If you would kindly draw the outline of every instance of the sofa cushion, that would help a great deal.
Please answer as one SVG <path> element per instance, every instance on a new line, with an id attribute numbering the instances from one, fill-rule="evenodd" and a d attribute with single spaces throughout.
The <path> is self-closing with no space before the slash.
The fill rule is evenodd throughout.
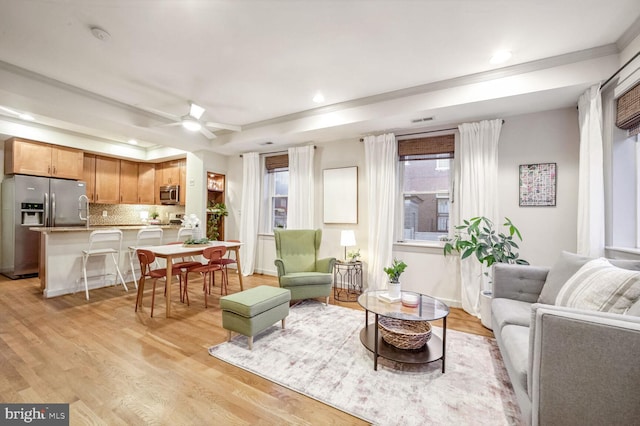
<path id="1" fill-rule="evenodd" d="M 496 298 L 492 300 L 492 325 L 494 333 L 498 333 L 501 332 L 502 328 L 507 325 L 516 325 L 528 327 L 530 325 L 531 313 L 531 303 L 511 299 L 501 298 Z"/>
<path id="2" fill-rule="evenodd" d="M 636 316 L 640 316 L 640 300 L 639 300 L 631 306 L 627 311 L 625 314 L 630 315 Z"/>
<path id="3" fill-rule="evenodd" d="M 549 271 L 544 285 L 537 302 L 551 305 L 555 304 L 556 299 L 561 289 L 567 281 L 570 278 L 586 263 L 595 258 L 580 255 L 564 251 L 562 251 L 558 259 Z M 640 271 L 640 261 L 632 260 L 610 259 L 610 262 L 617 267 L 632 270 L 636 270 Z"/>
<path id="4" fill-rule="evenodd" d="M 627 270 L 613 266 L 606 258 L 598 258 L 588 262 L 583 266 L 567 281 L 558 294 L 556 304 L 561 306 L 623 314 L 640 298 L 640 272 Z"/>
<path id="5" fill-rule="evenodd" d="M 514 325 L 505 325 L 501 330 L 503 345 L 502 352 L 505 359 L 505 364 L 509 364 L 511 371 L 510 378 L 518 383 L 513 383 L 514 387 L 518 386 L 524 390 L 528 390 L 527 377 L 529 365 L 529 327 Z"/>
<path id="6" fill-rule="evenodd" d="M 307 285 L 321 285 L 332 284 L 333 280 L 333 274 L 329 273 L 311 272 L 299 272 L 297 273 L 289 273 L 280 277 L 280 285 L 284 287 L 289 287 Z"/>

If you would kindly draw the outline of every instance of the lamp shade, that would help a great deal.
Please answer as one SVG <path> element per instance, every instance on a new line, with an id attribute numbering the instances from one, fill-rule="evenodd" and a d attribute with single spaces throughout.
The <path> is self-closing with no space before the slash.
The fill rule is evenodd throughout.
<path id="1" fill-rule="evenodd" d="M 340 245 L 343 246 L 355 246 L 356 244 L 355 234 L 353 230 L 342 230 L 341 233 Z"/>

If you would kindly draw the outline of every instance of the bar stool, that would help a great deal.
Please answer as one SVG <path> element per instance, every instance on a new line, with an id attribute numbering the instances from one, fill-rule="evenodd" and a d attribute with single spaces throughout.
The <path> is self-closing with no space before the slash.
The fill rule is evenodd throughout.
<path id="1" fill-rule="evenodd" d="M 109 230 L 97 230 L 92 232 L 89 237 L 89 248 L 82 251 L 82 265 L 86 296 L 86 299 L 89 300 L 89 296 L 87 274 L 87 264 L 89 257 L 96 256 L 106 256 L 111 255 L 117 274 L 120 279 L 125 290 L 128 291 L 128 289 L 120 271 L 118 263 L 120 253 L 123 234 L 119 229 L 111 229 Z"/>
<path id="2" fill-rule="evenodd" d="M 138 280 L 137 282 L 134 266 L 134 259 L 136 256 L 136 249 L 142 247 L 147 247 L 155 245 L 162 245 L 163 231 L 161 227 L 149 227 L 138 230 L 136 242 L 134 246 L 129 247 L 129 251 L 130 269 L 136 289 L 138 286 Z M 160 267 L 156 258 L 154 265 L 156 268 Z"/>

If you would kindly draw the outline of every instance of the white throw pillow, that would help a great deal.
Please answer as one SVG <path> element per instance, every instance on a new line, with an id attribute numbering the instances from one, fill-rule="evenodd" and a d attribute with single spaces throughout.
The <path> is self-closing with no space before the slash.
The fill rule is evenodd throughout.
<path id="1" fill-rule="evenodd" d="M 556 305 L 584 309 L 623 314 L 640 298 L 640 272 L 627 270 L 613 266 L 606 258 L 599 258 L 590 261 L 583 265 L 562 287 L 556 298 Z"/>

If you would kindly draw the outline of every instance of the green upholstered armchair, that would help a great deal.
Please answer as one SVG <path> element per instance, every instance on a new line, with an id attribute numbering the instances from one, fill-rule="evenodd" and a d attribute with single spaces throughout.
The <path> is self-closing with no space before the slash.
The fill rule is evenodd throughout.
<path id="1" fill-rule="evenodd" d="M 295 300 L 324 297 L 328 305 L 333 280 L 333 269 L 335 262 L 335 258 L 328 258 L 318 259 L 318 252 L 320 247 L 322 234 L 322 230 L 280 230 L 274 229 L 276 249 L 276 255 L 275 264 L 277 268 L 280 287 L 289 289 L 291 293 L 291 299 Z"/>

